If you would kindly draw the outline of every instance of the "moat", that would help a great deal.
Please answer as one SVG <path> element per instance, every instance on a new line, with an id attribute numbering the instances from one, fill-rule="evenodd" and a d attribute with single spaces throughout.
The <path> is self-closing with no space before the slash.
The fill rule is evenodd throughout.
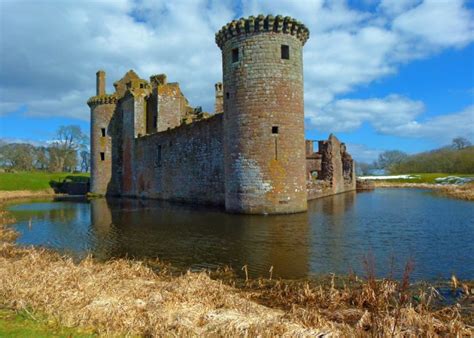
<path id="1" fill-rule="evenodd" d="M 121 199 L 82 201 L 31 201 L 11 204 L 8 208 L 17 219 L 16 228 L 21 234 L 18 240 L 20 244 L 41 245 L 80 257 L 90 253 L 100 259 L 126 256 L 136 258 L 155 257 L 181 268 L 201 269 L 229 265 L 238 271 L 246 263 L 252 276 L 268 276 L 268 270 L 273 266 L 273 276 L 287 278 L 301 278 L 330 273 L 346 274 L 352 271 L 364 275 L 364 256 L 371 255 L 375 258 L 377 275 L 386 276 L 393 270 L 398 277 L 405 262 L 411 258 L 415 265 L 413 276 L 417 280 L 449 278 L 453 272 L 461 279 L 474 279 L 474 266 L 471 259 L 474 255 L 474 203 L 440 197 L 426 190 L 414 189 L 378 189 L 372 192 L 360 193 L 351 192 L 309 202 L 309 212 L 283 216 L 259 216 L 226 214 L 223 210 L 195 207 L 152 200 Z"/>

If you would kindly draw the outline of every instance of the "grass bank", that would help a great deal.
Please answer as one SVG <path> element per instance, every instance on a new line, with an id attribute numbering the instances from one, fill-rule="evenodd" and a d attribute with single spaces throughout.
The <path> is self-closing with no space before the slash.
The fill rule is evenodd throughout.
<path id="1" fill-rule="evenodd" d="M 436 179 L 441 178 L 445 178 L 450 176 L 463 177 L 474 177 L 474 174 L 460 174 L 438 173 L 410 173 L 406 174 L 413 178 L 404 178 L 385 180 L 377 180 L 374 182 L 397 183 L 403 183 L 422 184 L 420 183 L 429 184 L 437 184 Z"/>
<path id="2" fill-rule="evenodd" d="M 462 185 L 448 184 L 438 184 L 436 180 L 438 178 L 445 178 L 449 176 L 464 177 L 474 177 L 474 174 L 469 175 L 463 174 L 458 175 L 456 174 L 434 173 L 417 173 L 408 175 L 416 178 L 404 178 L 385 180 L 372 180 L 376 188 L 413 188 L 432 189 L 437 194 L 448 197 L 465 200 L 474 201 L 474 182 L 467 183 Z"/>
<path id="3" fill-rule="evenodd" d="M 53 181 L 59 182 L 70 176 L 77 178 L 86 178 L 90 176 L 87 174 L 55 173 L 36 171 L 32 171 L 29 172 L 0 173 L 0 191 L 47 191 L 51 189 L 50 182 Z"/>
<path id="4" fill-rule="evenodd" d="M 16 311 L 9 309 L 0 309 L 0 337 L 10 337 L 27 338 L 32 337 L 39 338 L 66 337 L 85 338 L 94 337 L 94 335 L 77 329 L 69 328 L 60 325 L 54 321 L 42 317 L 37 315 L 34 315 L 27 311 Z"/>
<path id="5" fill-rule="evenodd" d="M 147 262 L 122 259 L 100 263 L 89 257 L 79 262 L 44 249 L 19 247 L 12 242 L 18 234 L 6 225 L 13 221 L 8 213 L 0 212 L 0 306 L 15 311 L 27 311 L 35 317 L 38 312 L 62 328 L 69 327 L 101 335 L 138 335 L 145 336 L 168 335 L 217 335 L 306 336 L 331 333 L 336 336 L 396 336 L 473 335 L 473 311 L 466 311 L 465 305 L 437 306 L 438 294 L 435 288 L 411 288 L 408 278 L 410 270 L 409 264 L 404 279 L 400 282 L 389 279 L 377 280 L 370 272 L 365 280 L 354 276 L 343 278 L 330 277 L 320 281 L 290 281 L 267 279 L 247 280 L 237 279 L 229 269 L 212 273 L 172 273 L 169 267 L 159 262 Z M 472 284 L 459 282 L 457 289 L 463 292 L 462 304 L 473 304 Z"/>

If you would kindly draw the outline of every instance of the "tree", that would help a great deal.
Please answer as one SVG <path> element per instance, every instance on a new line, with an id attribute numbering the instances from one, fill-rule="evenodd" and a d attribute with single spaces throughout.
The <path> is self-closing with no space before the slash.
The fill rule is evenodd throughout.
<path id="1" fill-rule="evenodd" d="M 455 150 L 460 150 L 468 147 L 471 146 L 471 142 L 467 139 L 463 137 L 457 137 L 452 140 L 452 148 L 457 149 Z"/>
<path id="2" fill-rule="evenodd" d="M 398 165 L 408 158 L 407 154 L 401 151 L 397 150 L 392 150 L 390 151 L 386 151 L 380 154 L 377 162 L 377 166 L 382 169 L 384 169 L 388 171 L 390 171 L 393 167 Z"/>
<path id="3" fill-rule="evenodd" d="M 89 172 L 90 166 L 90 152 L 86 150 L 82 150 L 80 153 L 81 161 L 81 171 L 88 172 Z"/>
<path id="4" fill-rule="evenodd" d="M 71 125 L 66 126 L 62 126 L 58 129 L 56 139 L 49 148 L 50 160 L 50 171 L 72 171 L 77 167 L 78 151 L 87 147 L 88 140 L 87 136 L 83 134 L 79 126 Z"/>
<path id="5" fill-rule="evenodd" d="M 356 173 L 359 177 L 360 176 L 370 175 L 370 171 L 373 169 L 373 165 L 368 163 L 362 162 L 356 162 Z"/>
<path id="6" fill-rule="evenodd" d="M 1 146 L 0 151 L 0 156 L 1 162 L 3 166 L 18 170 L 32 170 L 35 156 L 35 147 L 29 144 L 23 143 L 12 143 Z"/>

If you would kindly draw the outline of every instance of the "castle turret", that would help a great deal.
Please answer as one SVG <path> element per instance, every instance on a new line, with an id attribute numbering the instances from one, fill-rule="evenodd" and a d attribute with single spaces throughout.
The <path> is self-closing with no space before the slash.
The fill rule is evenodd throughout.
<path id="1" fill-rule="evenodd" d="M 231 21 L 216 34 L 216 43 L 221 48 L 223 61 L 224 121 L 225 209 L 232 212 L 253 213 L 289 213 L 305 211 L 307 207 L 307 197 L 305 171 L 305 155 L 302 48 L 309 36 L 309 31 L 303 24 L 289 17 L 260 16 Z"/>
<path id="2" fill-rule="evenodd" d="M 92 193 L 101 194 L 105 195 L 110 192 L 110 183 L 112 175 L 112 140 L 111 123 L 116 107 L 117 100 L 115 95 L 107 95 L 105 89 L 105 71 L 98 71 L 96 75 L 96 91 L 97 95 L 90 98 L 87 102 L 91 110 L 91 132 L 90 136 L 91 148 L 91 182 L 90 189 Z"/>

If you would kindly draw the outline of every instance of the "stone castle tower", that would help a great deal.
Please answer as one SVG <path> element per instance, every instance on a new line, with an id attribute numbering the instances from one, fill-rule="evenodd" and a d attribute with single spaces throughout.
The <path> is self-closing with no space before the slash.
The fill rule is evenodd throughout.
<path id="1" fill-rule="evenodd" d="M 309 31 L 303 24 L 289 17 L 260 15 L 232 21 L 223 27 L 214 37 L 222 52 L 223 80 L 215 85 L 215 102 L 213 114 L 202 111 L 202 107 L 191 107 L 177 82 L 168 82 L 166 74 L 152 75 L 147 81 L 131 70 L 114 83 L 115 93 L 106 94 L 105 71 L 97 71 L 96 95 L 87 100 L 91 110 L 91 192 L 104 195 L 149 198 L 191 203 L 223 206 L 228 212 L 254 214 L 272 214 L 301 212 L 307 210 L 307 200 L 353 190 L 356 186 L 353 161 L 344 144 L 332 135 L 327 141 L 319 142 L 319 151 L 314 151 L 314 141 L 304 139 L 303 66 L 302 49 L 309 37 Z"/>
<path id="2" fill-rule="evenodd" d="M 233 21 L 222 28 L 216 35 L 216 42 L 222 51 L 224 100 L 224 157 L 225 179 L 225 205 L 227 211 L 250 213 L 289 213 L 307 210 L 306 169 L 304 126 L 303 79 L 302 49 L 309 36 L 309 31 L 304 25 L 289 17 L 261 15 Z"/>
<path id="3" fill-rule="evenodd" d="M 90 136 L 91 148 L 91 184 L 90 188 L 92 192 L 99 194 L 106 194 L 109 183 L 111 179 L 112 169 L 112 147 L 110 126 L 115 110 L 117 101 L 115 95 L 106 95 L 106 80 L 104 71 L 99 70 L 96 75 L 96 95 L 88 102 L 91 108 L 91 132 Z"/>

